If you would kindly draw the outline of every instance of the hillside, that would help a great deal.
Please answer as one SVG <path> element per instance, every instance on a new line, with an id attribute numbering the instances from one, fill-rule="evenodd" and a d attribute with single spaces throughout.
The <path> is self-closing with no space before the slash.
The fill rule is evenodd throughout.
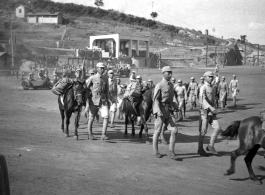
<path id="1" fill-rule="evenodd" d="M 161 53 L 163 58 L 175 58 L 180 60 L 172 64 L 175 65 L 180 63 L 188 65 L 192 62 L 196 64 L 205 64 L 206 58 L 206 37 L 199 31 L 192 30 L 165 24 L 156 21 L 125 14 L 112 10 L 104 10 L 99 8 L 72 4 L 55 3 L 51 1 L 37 0 L 31 0 L 31 5 L 25 0 L 11 0 L 7 2 L 4 0 L 0 0 L 0 42 L 6 42 L 10 37 L 10 17 L 12 20 L 13 31 L 15 35 L 17 44 L 24 45 L 32 51 L 31 59 L 36 54 L 42 54 L 66 56 L 72 55 L 71 49 L 76 48 L 86 48 L 89 44 L 89 36 L 93 35 L 114 34 L 129 35 L 149 37 L 151 41 L 150 44 L 150 52 L 157 53 Z M 240 52 L 235 49 L 236 40 L 229 41 L 213 37 L 208 35 L 208 65 L 214 65 L 215 61 L 222 64 L 224 60 L 223 53 L 225 52 L 233 57 L 227 57 L 229 64 L 242 64 L 242 56 L 244 56 L 244 51 L 239 43 L 239 49 L 242 55 L 240 57 Z M 63 25 L 45 24 L 33 24 L 27 23 L 26 19 L 19 19 L 15 17 L 14 10 L 17 4 L 24 4 L 31 8 L 33 12 L 42 11 L 62 11 L 64 19 L 69 22 Z M 255 56 L 256 49 L 249 43 L 247 47 L 247 56 L 250 58 Z M 59 47 L 67 50 L 48 50 L 44 48 L 57 48 L 56 42 L 60 42 Z M 217 57 L 215 58 L 215 44 L 216 46 Z M 144 49 L 145 45 L 140 45 L 140 49 Z M 173 47 L 172 44 L 178 45 L 178 47 Z M 227 45 L 225 49 L 223 45 Z M 232 44 L 232 47 L 227 46 Z"/>

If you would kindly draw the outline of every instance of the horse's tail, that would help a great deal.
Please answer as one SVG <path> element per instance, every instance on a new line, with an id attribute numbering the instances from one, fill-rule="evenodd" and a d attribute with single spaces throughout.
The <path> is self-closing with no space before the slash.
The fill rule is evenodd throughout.
<path id="1" fill-rule="evenodd" d="M 227 127 L 225 131 L 222 132 L 222 136 L 225 137 L 229 138 L 230 139 L 236 139 L 238 135 L 238 132 L 241 121 L 235 121 Z"/>

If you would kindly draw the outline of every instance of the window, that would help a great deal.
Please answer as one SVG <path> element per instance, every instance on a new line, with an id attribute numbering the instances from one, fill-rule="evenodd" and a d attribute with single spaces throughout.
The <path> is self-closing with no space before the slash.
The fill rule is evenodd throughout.
<path id="1" fill-rule="evenodd" d="M 22 9 L 19 9 L 19 13 L 22 13 Z"/>

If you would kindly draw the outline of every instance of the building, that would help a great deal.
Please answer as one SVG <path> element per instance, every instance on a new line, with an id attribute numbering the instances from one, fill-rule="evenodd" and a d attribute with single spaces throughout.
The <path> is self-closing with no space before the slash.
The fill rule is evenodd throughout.
<path id="1" fill-rule="evenodd" d="M 25 18 L 30 10 L 31 9 L 24 5 L 18 5 L 15 10 L 16 17 L 21 18 Z"/>
<path id="2" fill-rule="evenodd" d="M 29 23 L 41 23 L 58 24 L 62 24 L 63 18 L 61 13 L 59 12 L 53 12 L 49 13 L 47 12 L 43 12 L 31 13 L 31 12 L 27 14 L 28 22 Z"/>
<path id="3" fill-rule="evenodd" d="M 5 52 L 0 52 L 0 69 L 5 69 L 7 66 L 7 53 Z"/>

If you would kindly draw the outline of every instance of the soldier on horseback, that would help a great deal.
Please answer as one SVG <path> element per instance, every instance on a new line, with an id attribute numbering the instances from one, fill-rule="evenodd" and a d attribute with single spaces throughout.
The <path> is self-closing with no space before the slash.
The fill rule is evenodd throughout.
<path id="1" fill-rule="evenodd" d="M 136 80 L 132 79 L 131 78 L 131 82 L 128 86 L 127 89 L 127 93 L 126 95 L 127 97 L 130 101 L 135 112 L 135 114 L 132 118 L 132 120 L 134 120 L 139 116 L 139 112 L 136 107 L 139 101 L 139 99 L 142 93 L 143 88 L 141 82 L 142 79 L 140 75 L 139 74 L 136 78 Z"/>

